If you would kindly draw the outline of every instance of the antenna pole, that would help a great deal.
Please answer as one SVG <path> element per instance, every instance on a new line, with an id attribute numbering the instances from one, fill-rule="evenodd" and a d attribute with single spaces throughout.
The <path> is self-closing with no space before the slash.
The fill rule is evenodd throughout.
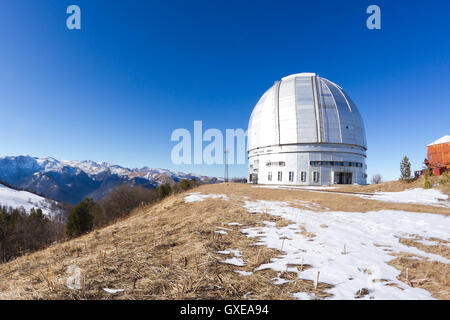
<path id="1" fill-rule="evenodd" d="M 229 150 L 225 149 L 224 153 L 225 155 L 225 167 L 224 178 L 224 182 L 228 182 L 229 179 L 228 174 L 228 156 Z"/>

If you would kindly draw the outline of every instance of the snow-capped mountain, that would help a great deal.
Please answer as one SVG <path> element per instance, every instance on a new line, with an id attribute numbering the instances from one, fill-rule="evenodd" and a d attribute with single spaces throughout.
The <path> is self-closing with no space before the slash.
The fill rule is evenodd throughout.
<path id="1" fill-rule="evenodd" d="M 58 160 L 50 157 L 40 158 L 25 156 L 7 157 L 0 157 L 0 179 L 15 187 L 32 191 L 54 200 L 75 204 L 86 196 L 98 201 L 115 187 L 123 184 L 138 185 L 148 188 L 156 187 L 164 183 L 175 183 L 184 179 L 194 179 L 213 183 L 218 179 L 198 175 L 175 172 L 163 169 L 153 169 L 148 167 L 131 169 L 103 162 Z"/>
<path id="2" fill-rule="evenodd" d="M 51 202 L 45 198 L 26 191 L 20 191 L 12 189 L 0 183 L 0 206 L 4 207 L 4 206 L 8 207 L 17 208 L 23 207 L 28 213 L 32 208 L 40 208 L 44 214 L 50 216 L 53 212 L 51 206 Z"/>

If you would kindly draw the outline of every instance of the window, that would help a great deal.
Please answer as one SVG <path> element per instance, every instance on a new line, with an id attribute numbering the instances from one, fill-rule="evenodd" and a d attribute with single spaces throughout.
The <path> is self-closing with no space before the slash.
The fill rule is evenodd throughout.
<path id="1" fill-rule="evenodd" d="M 313 181 L 317 183 L 318 181 L 319 183 L 319 173 L 318 171 L 314 171 L 313 174 Z"/>
<path id="2" fill-rule="evenodd" d="M 304 172 L 301 172 L 301 182 L 306 182 L 306 172 L 302 171 Z"/>
<path id="3" fill-rule="evenodd" d="M 282 171 L 278 171 L 278 181 L 282 181 Z"/>
<path id="4" fill-rule="evenodd" d="M 268 172 L 268 181 L 272 181 L 272 172 Z"/>
<path id="5" fill-rule="evenodd" d="M 266 166 L 284 166 L 287 164 L 284 162 L 268 162 L 267 161 Z"/>
<path id="6" fill-rule="evenodd" d="M 310 165 L 313 166 L 337 166 L 354 167 L 358 167 L 362 168 L 363 166 L 363 164 L 358 162 L 352 162 L 334 161 L 310 161 Z"/>
<path id="7" fill-rule="evenodd" d="M 294 172 L 290 171 L 289 174 L 289 181 L 292 182 L 294 181 Z"/>

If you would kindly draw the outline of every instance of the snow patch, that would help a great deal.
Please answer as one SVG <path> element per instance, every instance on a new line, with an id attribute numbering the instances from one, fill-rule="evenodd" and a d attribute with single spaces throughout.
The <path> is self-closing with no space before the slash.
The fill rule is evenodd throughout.
<path id="1" fill-rule="evenodd" d="M 220 262 L 237 266 L 245 266 L 245 264 L 243 260 L 241 258 L 233 257 Z"/>
<path id="2" fill-rule="evenodd" d="M 449 240 L 450 218 L 444 215 L 387 210 L 362 213 L 356 212 L 336 212 L 332 211 L 320 212 L 290 207 L 287 202 L 261 201 L 246 201 L 244 206 L 250 213 L 259 213 L 263 212 L 290 220 L 292 224 L 282 227 L 267 224 L 261 227 L 245 228 L 241 230 L 247 237 L 258 239 L 258 244 L 282 251 L 281 255 L 258 267 L 257 270 L 271 269 L 280 272 L 287 271 L 296 273 L 300 279 L 316 281 L 317 273 L 321 272 L 319 282 L 329 283 L 335 287 L 328 290 L 333 299 L 355 299 L 355 293 L 365 287 L 370 292 L 359 299 L 432 299 L 431 293 L 423 289 L 410 287 L 397 279 L 401 272 L 387 263 L 395 258 L 389 253 L 405 252 L 429 260 L 449 264 L 450 260 L 444 257 L 401 244 L 398 239 L 408 237 L 412 234 L 430 238 Z M 303 271 L 288 266 L 306 264 L 312 266 Z M 316 236 L 312 239 L 301 233 L 303 228 Z"/>
<path id="3" fill-rule="evenodd" d="M 292 282 L 292 280 L 287 280 L 279 277 L 279 276 L 275 278 L 273 278 L 271 279 L 272 283 L 276 285 L 281 285 L 287 283 Z"/>
<path id="4" fill-rule="evenodd" d="M 218 251 L 217 252 L 217 253 L 222 254 L 228 255 L 231 254 L 236 257 L 241 257 L 242 255 L 241 251 L 238 249 L 226 249 L 228 250 Z"/>
<path id="5" fill-rule="evenodd" d="M 397 192 L 378 192 L 372 195 L 359 195 L 361 198 L 389 202 L 419 204 L 437 206 L 446 207 L 450 208 L 450 202 L 446 201 L 450 196 L 444 194 L 440 191 L 435 189 L 430 189 L 416 188 L 414 189 L 408 189 L 403 191 Z"/>
<path id="6" fill-rule="evenodd" d="M 426 239 L 422 239 L 410 238 L 411 239 L 415 242 L 420 243 L 427 246 L 436 246 L 441 245 L 450 247 L 450 242 L 444 242 L 434 241 Z"/>
<path id="7" fill-rule="evenodd" d="M 230 258 L 219 262 L 230 264 L 237 266 L 245 266 L 245 262 L 242 259 L 242 254 L 240 250 L 238 249 L 226 249 L 228 250 L 219 251 L 216 253 L 223 254 L 232 254 L 234 258 Z"/>
<path id="8" fill-rule="evenodd" d="M 202 194 L 198 192 L 196 193 L 192 193 L 185 197 L 184 199 L 186 203 L 198 202 L 203 201 L 207 199 L 216 199 L 229 200 L 229 199 L 226 195 L 222 194 Z"/>
<path id="9" fill-rule="evenodd" d="M 6 206 L 16 208 L 22 207 L 28 212 L 33 208 L 40 208 L 45 215 L 50 216 L 51 214 L 50 205 L 49 201 L 45 198 L 26 191 L 19 191 L 12 189 L 0 184 L 0 206 Z"/>
<path id="10" fill-rule="evenodd" d="M 294 293 L 293 296 L 298 299 L 301 300 L 313 300 L 317 299 L 316 295 L 313 293 L 300 292 L 298 293 Z"/>
<path id="11" fill-rule="evenodd" d="M 125 291 L 123 290 L 125 289 L 117 289 L 103 288 L 103 290 L 107 292 L 107 293 L 114 294 L 121 292 Z"/>
<path id="12" fill-rule="evenodd" d="M 274 227 L 276 226 L 276 222 L 268 221 L 263 221 L 262 223 L 265 225 L 269 226 Z"/>

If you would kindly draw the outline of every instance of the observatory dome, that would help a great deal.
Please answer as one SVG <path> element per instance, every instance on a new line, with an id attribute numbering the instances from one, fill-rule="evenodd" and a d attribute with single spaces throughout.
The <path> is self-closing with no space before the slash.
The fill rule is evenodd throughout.
<path id="1" fill-rule="evenodd" d="M 248 150 L 267 146 L 303 143 L 341 143 L 360 146 L 367 149 L 366 140 L 363 122 L 357 107 L 351 99 L 340 86 L 324 78 L 317 76 L 313 73 L 301 73 L 284 77 L 265 92 L 256 105 L 251 115 L 248 130 Z"/>
<path id="2" fill-rule="evenodd" d="M 366 179 L 365 170 L 365 161 L 367 145 L 363 121 L 358 109 L 347 93 L 338 85 L 313 73 L 299 73 L 287 76 L 278 81 L 264 93 L 254 108 L 249 121 L 247 149 L 249 153 L 249 174 L 255 175 L 249 179 L 255 182 L 253 178 L 258 177 L 259 183 L 263 182 L 305 184 L 332 184 L 344 181 L 352 183 L 365 183 Z M 285 163 L 285 168 L 290 167 L 286 158 L 293 158 L 290 161 L 296 170 L 289 171 L 289 180 L 271 178 L 272 171 L 264 170 L 272 163 Z M 314 175 L 311 168 L 319 163 L 315 179 L 302 179 L 301 175 Z M 360 168 L 358 172 L 348 169 L 353 166 Z M 333 175 L 328 178 L 324 177 L 323 173 Z M 297 154 L 295 159 L 287 154 Z M 330 167 L 329 173 L 322 167 Z M 342 172 L 346 178 L 341 180 Z M 261 177 L 262 173 L 269 176 Z M 260 160 L 266 162 L 260 165 Z M 323 176 L 318 179 L 319 174 Z M 341 166 L 343 162 L 347 163 Z"/>

